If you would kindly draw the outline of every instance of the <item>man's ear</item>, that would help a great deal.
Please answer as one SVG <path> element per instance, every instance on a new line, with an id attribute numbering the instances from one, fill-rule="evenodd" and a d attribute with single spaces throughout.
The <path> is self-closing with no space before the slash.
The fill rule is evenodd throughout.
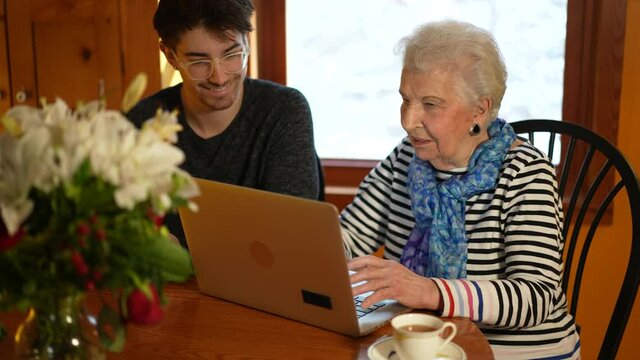
<path id="1" fill-rule="evenodd" d="M 175 54 L 165 43 L 161 42 L 160 43 L 160 50 L 164 53 L 165 57 L 170 64 L 175 68 L 173 69 L 177 69 L 178 62 L 175 56 Z"/>
<path id="2" fill-rule="evenodd" d="M 242 34 L 243 45 L 248 48 L 249 46 L 249 32 L 246 32 Z"/>

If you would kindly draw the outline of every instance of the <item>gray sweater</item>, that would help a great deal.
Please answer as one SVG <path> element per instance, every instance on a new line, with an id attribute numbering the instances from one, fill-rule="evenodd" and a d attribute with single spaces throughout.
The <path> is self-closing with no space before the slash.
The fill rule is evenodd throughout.
<path id="1" fill-rule="evenodd" d="M 319 170 L 314 145 L 311 112 L 307 101 L 303 95 L 295 89 L 266 81 L 246 78 L 244 82 L 244 94 L 240 111 L 228 127 L 221 134 L 205 139 L 197 135 L 186 122 L 180 94 L 181 84 L 165 89 L 139 102 L 126 116 L 139 128 L 148 119 L 154 116 L 158 108 L 179 111 L 178 119 L 183 128 L 178 134 L 177 146 L 185 153 L 186 161 L 180 166 L 195 177 L 312 199 L 317 199 L 319 195 Z M 169 229 L 180 241 L 182 245 L 186 247 L 183 230 L 177 214 L 169 214 L 164 221 Z"/>

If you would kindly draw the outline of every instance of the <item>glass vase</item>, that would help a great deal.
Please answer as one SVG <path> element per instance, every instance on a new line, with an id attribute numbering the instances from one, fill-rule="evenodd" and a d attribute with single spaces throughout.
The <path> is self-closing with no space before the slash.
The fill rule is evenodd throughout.
<path id="1" fill-rule="evenodd" d="M 106 353 L 100 343 L 100 339 L 98 335 L 96 318 L 86 312 L 83 295 L 71 295 L 57 298 L 29 309 L 26 319 L 21 323 L 16 332 L 15 341 L 15 351 L 18 359 L 49 360 L 73 360 L 96 359 L 101 360 L 106 358 Z"/>

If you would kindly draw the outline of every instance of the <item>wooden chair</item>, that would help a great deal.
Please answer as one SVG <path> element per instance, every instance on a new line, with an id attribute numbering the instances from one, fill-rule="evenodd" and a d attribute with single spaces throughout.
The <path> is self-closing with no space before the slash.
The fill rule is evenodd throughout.
<path id="1" fill-rule="evenodd" d="M 560 158 L 557 164 L 559 191 L 563 201 L 565 214 L 563 236 L 565 243 L 565 267 L 562 287 L 566 294 L 570 278 L 574 284 L 571 291 L 569 312 L 575 317 L 578 303 L 582 278 L 588 253 L 597 228 L 603 219 L 611 218 L 613 199 L 625 188 L 630 207 L 632 231 L 630 239 L 617 239 L 631 242 L 631 249 L 624 278 L 599 352 L 598 359 L 614 359 L 617 352 L 633 307 L 640 283 L 640 187 L 638 178 L 628 162 L 618 149 L 607 140 L 590 130 L 581 126 L 563 121 L 531 119 L 511 123 L 516 133 L 528 137 L 529 141 L 553 159 Z M 588 229 L 575 268 L 577 273 L 571 278 L 571 271 L 579 235 L 582 229 Z"/>

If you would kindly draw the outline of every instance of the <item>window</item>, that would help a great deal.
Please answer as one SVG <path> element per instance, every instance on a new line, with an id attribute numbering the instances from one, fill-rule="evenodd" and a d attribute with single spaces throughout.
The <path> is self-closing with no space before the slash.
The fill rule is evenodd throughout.
<path id="1" fill-rule="evenodd" d="M 627 4 L 627 0 L 567 0 L 564 87 L 562 102 L 562 119 L 593 129 L 614 143 L 617 138 L 625 25 Z M 285 16 L 285 0 L 253 0 L 256 7 L 256 28 L 258 51 L 254 53 L 258 58 L 255 76 L 265 79 L 287 84 L 287 76 Z M 336 203 L 339 207 L 350 200 L 353 194 L 353 190 L 376 161 L 322 159 L 325 172 L 327 191 L 327 200 Z M 374 11 L 381 0 L 367 2 L 359 12 Z M 326 19 L 328 26 L 339 26 L 330 18 Z M 335 14 L 342 11 L 342 4 L 332 9 Z M 586 149 L 576 149 L 576 156 L 580 156 L 579 152 L 585 153 Z M 478 1 L 470 0 L 466 2 L 470 6 Z"/>
<path id="2" fill-rule="evenodd" d="M 310 102 L 314 119 L 316 147 L 321 158 L 383 159 L 405 135 L 400 125 L 398 91 L 401 68 L 401 54 L 395 52 L 394 48 L 399 39 L 409 34 L 423 22 L 447 19 L 468 21 L 491 32 L 495 37 L 503 54 L 509 75 L 506 94 L 502 104 L 500 116 L 510 121 L 535 117 L 558 119 L 562 118 L 562 103 L 567 0 L 512 1 L 508 0 L 455 0 L 444 2 L 437 0 L 377 0 L 328 0 L 312 2 L 301 0 L 288 0 L 286 4 L 287 54 L 287 84 L 302 91 Z M 332 26 L 327 26 L 327 19 L 331 19 Z"/>

